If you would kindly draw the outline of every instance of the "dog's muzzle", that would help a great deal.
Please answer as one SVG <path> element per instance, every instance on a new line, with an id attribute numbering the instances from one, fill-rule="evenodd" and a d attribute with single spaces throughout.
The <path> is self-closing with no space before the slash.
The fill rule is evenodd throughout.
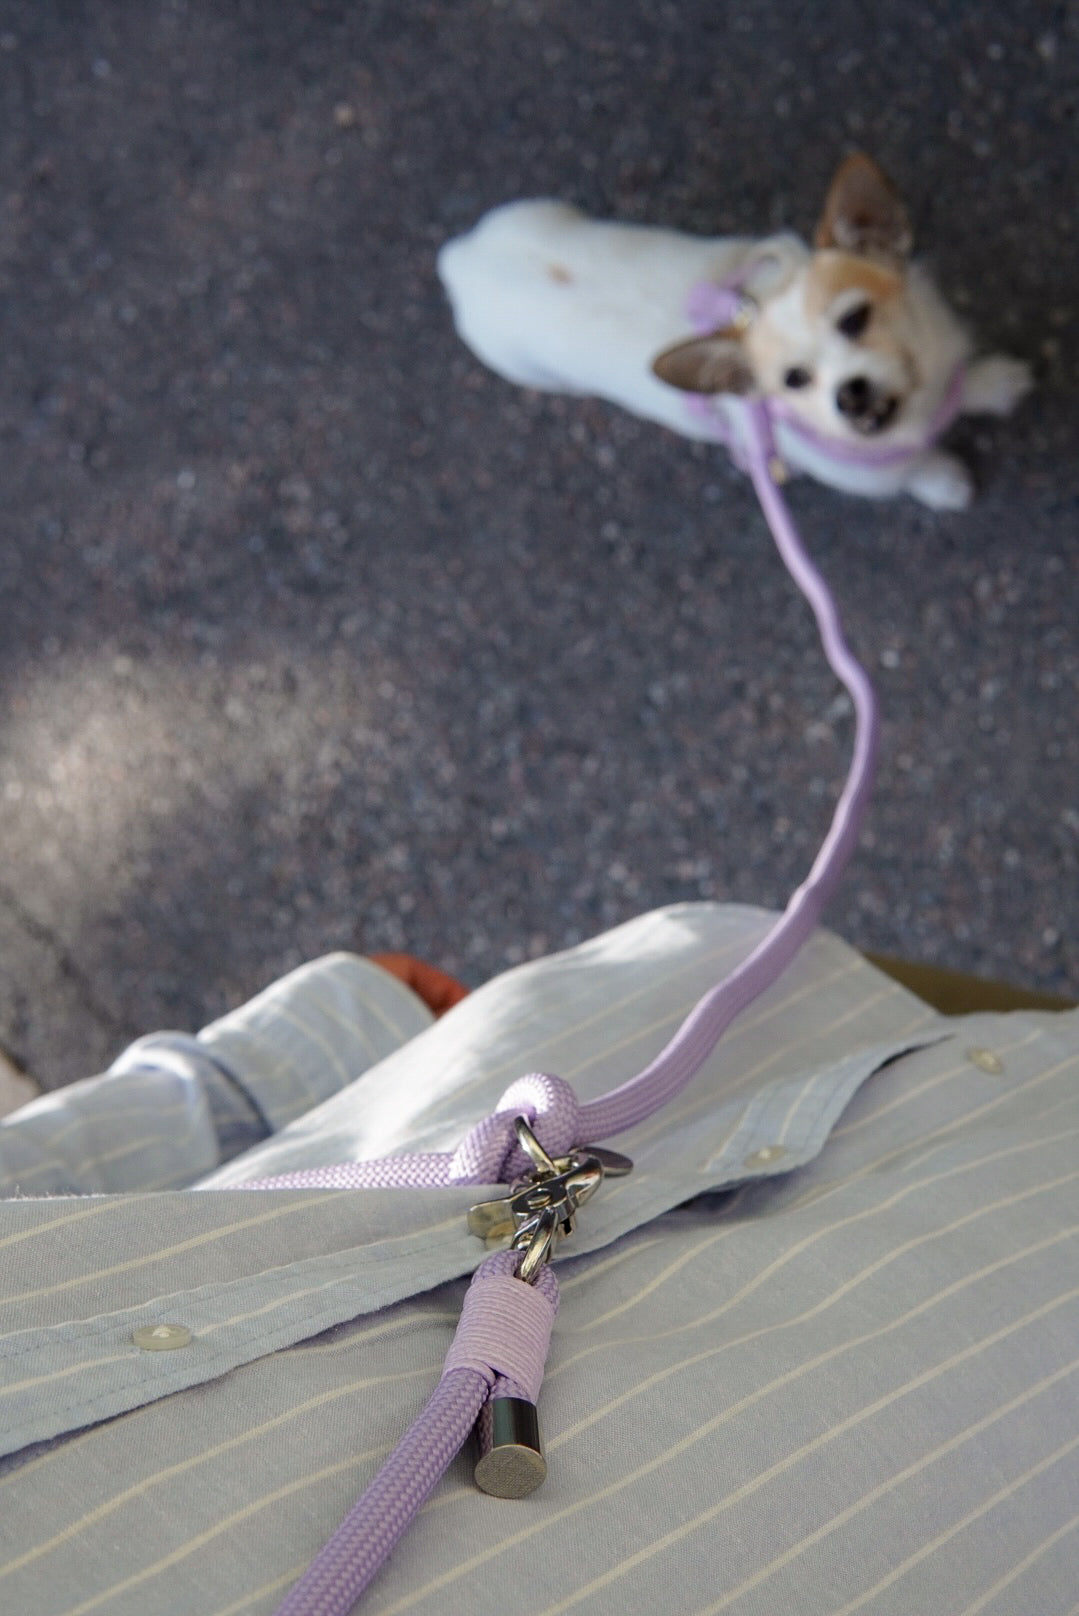
<path id="1" fill-rule="evenodd" d="M 893 422 L 898 412 L 900 401 L 896 396 L 879 389 L 866 377 L 853 377 L 842 383 L 836 392 L 836 406 L 843 419 L 860 434 L 870 436 L 878 434 Z"/>

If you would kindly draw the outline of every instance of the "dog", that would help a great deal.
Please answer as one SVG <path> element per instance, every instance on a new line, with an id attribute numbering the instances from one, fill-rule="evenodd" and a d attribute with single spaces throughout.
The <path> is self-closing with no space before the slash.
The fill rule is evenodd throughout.
<path id="1" fill-rule="evenodd" d="M 964 509 L 973 494 L 970 474 L 960 460 L 937 447 L 937 440 L 959 414 L 1009 415 L 1033 384 L 1026 363 L 1000 354 L 975 358 L 972 340 L 923 267 L 911 259 L 913 240 L 907 210 L 893 185 L 872 159 L 858 152 L 842 162 L 831 184 L 811 247 L 791 233 L 766 238 L 699 238 L 667 229 L 593 220 L 572 206 L 549 200 L 511 202 L 485 215 L 471 232 L 444 245 L 437 265 L 461 338 L 486 365 L 513 384 L 556 392 L 598 396 L 691 438 L 727 441 L 737 453 L 739 397 L 767 400 L 777 450 L 788 468 L 850 493 L 879 498 L 906 492 L 934 509 Z"/>

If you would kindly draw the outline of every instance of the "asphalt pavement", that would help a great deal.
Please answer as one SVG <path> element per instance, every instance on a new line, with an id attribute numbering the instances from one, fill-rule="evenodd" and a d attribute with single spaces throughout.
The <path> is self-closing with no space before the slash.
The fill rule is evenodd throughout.
<path id="1" fill-rule="evenodd" d="M 985 344 L 1031 360 L 1039 386 L 1012 421 L 963 423 L 952 434 L 980 487 L 968 513 L 934 515 L 907 498 L 876 506 L 800 481 L 790 495 L 808 543 L 839 594 L 850 640 L 875 675 L 885 720 L 879 784 L 867 836 L 827 921 L 853 944 L 1075 994 L 1079 826 L 1077 702 L 1079 15 L 1074 5 L 838 0 L 837 4 L 532 0 L 281 4 L 274 0 L 0 0 L 0 1050 L 47 1087 L 99 1070 L 134 1035 L 162 1027 L 193 1030 L 300 962 L 333 949 L 408 949 L 473 982 L 660 904 L 703 897 L 780 907 L 809 866 L 846 768 L 851 721 L 745 482 L 723 456 L 594 402 L 520 393 L 482 369 L 458 341 L 434 269 L 438 247 L 499 201 L 549 194 L 611 216 L 710 234 L 812 228 L 830 174 L 847 150 L 869 150 L 901 186 L 939 282 Z"/>

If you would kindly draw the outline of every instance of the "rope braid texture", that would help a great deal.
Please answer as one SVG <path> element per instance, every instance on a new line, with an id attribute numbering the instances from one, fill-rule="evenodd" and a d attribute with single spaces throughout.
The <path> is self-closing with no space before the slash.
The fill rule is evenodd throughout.
<path id="1" fill-rule="evenodd" d="M 474 1275 L 442 1378 L 426 1405 L 363 1494 L 281 1604 L 276 1616 L 345 1616 L 366 1588 L 467 1440 L 489 1395 L 537 1401 L 550 1334 L 558 1304 L 558 1283 L 550 1267 L 541 1268 L 532 1286 L 515 1278 L 519 1258 L 513 1252 L 499 1252 L 487 1258 Z M 487 1303 L 497 1301 L 498 1315 L 493 1321 Z M 501 1370 L 509 1364 L 516 1373 L 508 1375 Z M 483 1294 L 498 1291 L 497 1299 Z"/>
<path id="2" fill-rule="evenodd" d="M 549 1157 L 559 1157 L 637 1125 L 678 1095 L 693 1078 L 733 1019 L 777 979 L 811 935 L 854 850 L 870 795 L 878 743 L 878 720 L 872 684 L 845 642 L 835 603 L 822 576 L 807 555 L 774 474 L 776 459 L 770 410 L 765 401 L 743 401 L 737 459 L 750 476 L 784 563 L 814 612 L 826 660 L 852 698 L 855 734 L 849 775 L 824 841 L 808 875 L 768 933 L 747 959 L 703 998 L 647 1068 L 604 1096 L 581 1105 L 569 1085 L 553 1074 L 531 1074 L 510 1085 L 495 1112 L 474 1125 L 454 1153 L 432 1153 L 342 1164 L 250 1182 L 243 1188 L 310 1187 L 372 1188 L 511 1183 L 531 1166 L 514 1135 L 515 1118 L 524 1116 Z M 558 1296 L 554 1273 L 545 1265 L 532 1286 L 515 1279 L 516 1253 L 498 1253 L 483 1262 L 474 1277 L 443 1377 L 427 1405 L 342 1524 L 280 1606 L 276 1616 L 346 1616 L 461 1448 L 491 1392 L 535 1401 Z M 493 1281 L 501 1282 L 492 1306 L 470 1307 L 467 1300 Z M 518 1308 L 515 1291 L 530 1298 Z M 538 1310 L 548 1314 L 545 1330 Z"/>

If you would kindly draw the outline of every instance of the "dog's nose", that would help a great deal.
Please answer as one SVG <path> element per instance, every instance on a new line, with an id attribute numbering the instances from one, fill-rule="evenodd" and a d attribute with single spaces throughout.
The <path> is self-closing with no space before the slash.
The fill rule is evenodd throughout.
<path id="1" fill-rule="evenodd" d="M 840 413 L 853 429 L 864 435 L 878 434 L 896 418 L 900 401 L 896 396 L 880 389 L 865 377 L 856 376 L 842 383 L 836 391 L 836 404 Z"/>
<path id="2" fill-rule="evenodd" d="M 853 377 L 842 383 L 837 391 L 836 400 L 840 413 L 850 418 L 862 417 L 868 412 L 872 397 L 872 386 L 866 377 Z"/>

